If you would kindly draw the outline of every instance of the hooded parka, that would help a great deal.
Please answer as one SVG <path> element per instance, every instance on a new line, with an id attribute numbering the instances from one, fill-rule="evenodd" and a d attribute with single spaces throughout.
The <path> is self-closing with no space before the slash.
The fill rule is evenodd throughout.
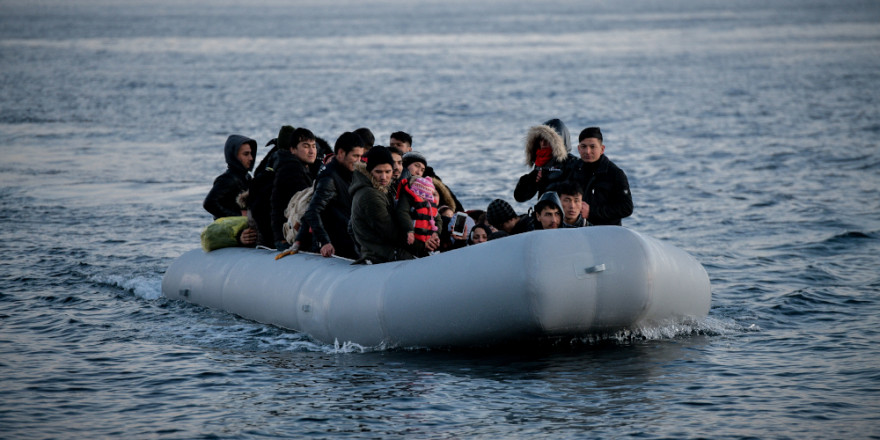
<path id="1" fill-rule="evenodd" d="M 526 160 L 526 165 L 533 167 L 532 171 L 522 176 L 517 183 L 514 193 L 515 200 L 519 202 L 526 202 L 536 195 L 541 196 L 547 190 L 550 185 L 567 180 L 567 172 L 572 162 L 580 159 L 571 153 L 570 136 L 567 128 L 561 120 L 553 119 L 542 125 L 531 127 L 526 136 L 524 145 Z M 552 157 L 546 164 L 536 165 L 540 140 L 546 140 L 551 145 Z M 538 182 L 537 175 L 541 172 L 541 178 Z"/>
<path id="2" fill-rule="evenodd" d="M 203 202 L 203 207 L 216 218 L 235 216 L 241 216 L 242 209 L 237 200 L 240 195 L 248 190 L 248 185 L 251 179 L 249 174 L 250 168 L 246 168 L 238 159 L 237 155 L 241 147 L 246 144 L 251 146 L 252 155 L 256 157 L 257 147 L 256 141 L 244 136 L 233 134 L 228 137 L 224 149 L 225 158 L 227 165 L 227 170 L 216 178 L 211 189 Z"/>

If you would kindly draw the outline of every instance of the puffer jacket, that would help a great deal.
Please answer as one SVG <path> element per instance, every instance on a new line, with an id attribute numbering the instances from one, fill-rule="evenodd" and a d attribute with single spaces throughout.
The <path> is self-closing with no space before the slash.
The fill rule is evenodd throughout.
<path id="1" fill-rule="evenodd" d="M 227 166 L 227 170 L 215 179 L 212 187 L 202 205 L 215 219 L 223 217 L 236 216 L 241 216 L 242 209 L 237 200 L 240 194 L 246 192 L 251 178 L 249 174 L 250 169 L 246 169 L 237 157 L 238 152 L 242 145 L 247 144 L 251 146 L 252 154 L 256 156 L 257 146 L 256 141 L 244 136 L 234 134 L 229 136 L 225 144 L 224 151 Z"/>
<path id="2" fill-rule="evenodd" d="M 524 144 L 526 159 L 526 165 L 533 167 L 532 171 L 522 176 L 515 187 L 514 197 L 517 202 L 524 202 L 533 198 L 536 194 L 540 197 L 550 185 L 565 181 L 568 177 L 567 173 L 572 162 L 580 159 L 570 153 L 569 133 L 566 126 L 559 119 L 553 119 L 542 125 L 531 127 L 526 136 Z M 552 153 L 552 160 L 540 167 L 535 164 L 540 140 L 545 140 L 551 145 Z M 541 181 L 536 181 L 539 170 L 542 174 Z"/>
<path id="3" fill-rule="evenodd" d="M 361 260 L 373 263 L 379 263 L 414 258 L 409 252 L 403 249 L 403 233 L 396 227 L 392 218 L 393 204 L 393 196 L 390 192 L 388 186 L 380 186 L 367 171 L 364 164 L 360 162 L 353 172 L 352 183 L 349 189 L 352 198 L 351 227 L 354 237 L 360 248 Z"/>

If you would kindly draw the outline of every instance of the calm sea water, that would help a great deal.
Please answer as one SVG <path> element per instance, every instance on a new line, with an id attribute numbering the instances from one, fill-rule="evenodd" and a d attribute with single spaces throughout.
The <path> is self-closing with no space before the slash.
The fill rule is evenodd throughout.
<path id="1" fill-rule="evenodd" d="M 880 257 L 880 4 L 873 1 L 741 1 L 527 2 L 501 1 L 383 2 L 81 1 L 0 1 L 0 250 L 0 438 L 622 438 L 880 438 Z M 714 300 L 709 317 L 695 326 L 640 329 L 552 346 L 454 352 L 323 345 L 299 334 L 161 297 L 160 281 L 172 259 L 198 245 L 199 231 L 211 220 L 200 204 L 214 177 L 224 170 L 222 147 L 228 133 L 246 134 L 265 144 L 283 124 L 306 126 L 332 142 L 343 131 L 369 126 L 383 144 L 392 131 L 405 130 L 468 208 L 481 208 L 497 196 L 511 201 L 515 181 L 525 170 L 521 142 L 528 127 L 557 116 L 575 133 L 592 124 L 603 127 L 609 157 L 628 172 L 637 210 L 625 225 L 680 247 L 699 258 L 711 276 Z"/>

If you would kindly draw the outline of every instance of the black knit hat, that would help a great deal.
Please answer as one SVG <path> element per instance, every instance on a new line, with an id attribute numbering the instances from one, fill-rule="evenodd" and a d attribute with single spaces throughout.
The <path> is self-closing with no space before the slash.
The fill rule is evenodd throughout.
<path id="1" fill-rule="evenodd" d="M 510 204 L 503 200 L 499 199 L 495 199 L 487 206 L 486 215 L 487 221 L 493 226 L 500 229 L 505 222 L 518 216 L 513 209 Z"/>
<path id="2" fill-rule="evenodd" d="M 427 163 L 426 159 L 422 154 L 415 151 L 410 151 L 402 156 L 402 163 L 404 168 L 406 168 L 411 164 L 415 162 L 421 162 L 427 168 Z"/>
<path id="3" fill-rule="evenodd" d="M 390 152 L 386 147 L 381 146 L 377 146 L 370 149 L 364 156 L 367 162 L 366 167 L 367 171 L 372 171 L 377 166 L 381 164 L 388 164 L 393 166 L 393 158 Z"/>
<path id="4" fill-rule="evenodd" d="M 579 135 L 578 142 L 582 141 L 583 139 L 590 138 L 594 138 L 598 139 L 601 143 L 603 140 L 603 136 L 599 127 L 588 127 L 583 129 Z"/>
<path id="5" fill-rule="evenodd" d="M 289 125 L 284 125 L 286 126 L 282 126 L 277 137 L 276 145 L 280 149 L 286 150 L 297 145 L 293 141 L 293 135 L 295 128 Z"/>

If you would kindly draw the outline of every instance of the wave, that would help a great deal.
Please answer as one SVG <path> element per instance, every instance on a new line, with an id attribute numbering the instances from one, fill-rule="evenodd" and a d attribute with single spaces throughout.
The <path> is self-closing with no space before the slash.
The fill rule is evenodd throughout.
<path id="1" fill-rule="evenodd" d="M 137 276 L 129 278 L 124 276 L 116 275 L 109 275 L 105 276 L 94 276 L 90 278 L 91 281 L 101 284 L 122 289 L 131 293 L 140 298 L 148 300 L 156 300 L 163 296 L 161 289 L 161 277 L 151 277 Z"/>

